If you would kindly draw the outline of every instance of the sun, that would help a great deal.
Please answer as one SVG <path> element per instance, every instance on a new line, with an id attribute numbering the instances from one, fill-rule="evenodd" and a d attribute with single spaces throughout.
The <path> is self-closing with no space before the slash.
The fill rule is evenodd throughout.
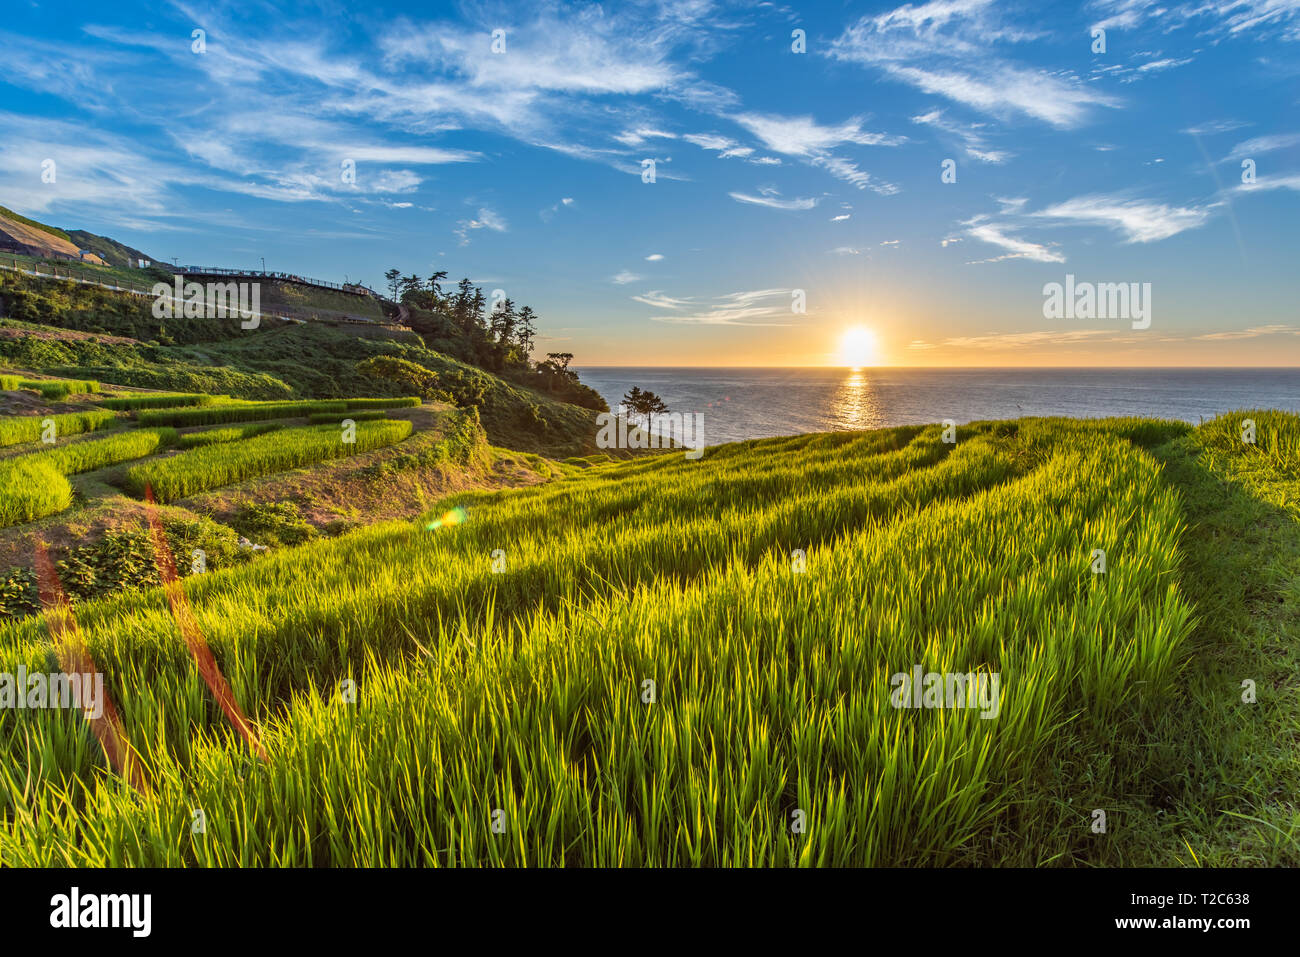
<path id="1" fill-rule="evenodd" d="M 875 365 L 878 360 L 876 336 L 872 330 L 859 326 L 846 329 L 840 340 L 838 359 L 840 365 L 856 368 Z"/>

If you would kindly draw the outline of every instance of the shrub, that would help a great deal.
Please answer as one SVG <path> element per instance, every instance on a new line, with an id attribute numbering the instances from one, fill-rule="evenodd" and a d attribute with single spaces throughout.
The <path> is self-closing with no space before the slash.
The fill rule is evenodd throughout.
<path id="1" fill-rule="evenodd" d="M 410 360 L 385 355 L 368 358 L 356 364 L 358 373 L 385 383 L 389 383 L 401 389 L 412 391 L 427 399 L 436 397 L 442 391 L 438 374 Z"/>
<path id="2" fill-rule="evenodd" d="M 248 501 L 242 504 L 230 523 L 234 529 L 252 541 L 261 544 L 292 546 L 310 541 L 317 535 L 317 530 L 303 519 L 297 505 L 292 502 L 270 502 L 260 503 Z"/>

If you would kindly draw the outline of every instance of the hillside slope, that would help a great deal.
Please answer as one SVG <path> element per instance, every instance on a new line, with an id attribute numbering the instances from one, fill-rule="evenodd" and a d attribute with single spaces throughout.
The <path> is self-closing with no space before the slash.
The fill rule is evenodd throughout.
<path id="1" fill-rule="evenodd" d="M 241 329 L 238 319 L 154 319 L 150 300 L 95 288 L 0 272 L 0 317 L 0 359 L 0 365 L 23 371 L 39 371 L 140 388 L 219 394 L 248 399 L 321 398 L 409 394 L 409 387 L 365 373 L 357 366 L 380 355 L 406 360 L 434 374 L 429 388 L 450 393 L 459 405 L 477 407 L 492 444 L 558 458 L 595 453 L 595 410 L 573 405 L 428 348 L 414 332 L 327 321 L 295 323 L 266 319 L 254 330 Z M 112 341 L 60 334 L 73 331 L 120 338 Z"/>

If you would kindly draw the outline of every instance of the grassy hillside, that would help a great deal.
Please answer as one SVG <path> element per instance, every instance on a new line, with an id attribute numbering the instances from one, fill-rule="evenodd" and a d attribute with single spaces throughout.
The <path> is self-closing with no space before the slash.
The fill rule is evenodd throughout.
<path id="1" fill-rule="evenodd" d="M 574 405 L 429 348 L 417 335 L 354 325 L 265 321 L 255 330 L 240 329 L 238 320 L 194 319 L 159 320 L 152 316 L 150 300 L 72 284 L 0 273 L 0 313 L 11 318 L 0 320 L 0 365 L 147 389 L 216 394 L 262 400 L 411 394 L 407 386 L 359 370 L 360 363 L 381 355 L 410 361 L 434 374 L 433 390 L 451 395 L 458 406 L 477 408 L 491 441 L 500 446 L 562 458 L 595 452 L 594 408 Z M 133 340 L 115 341 L 59 336 L 58 329 Z"/>
<path id="2" fill-rule="evenodd" d="M 179 646 L 164 597 L 156 591 L 78 610 L 152 791 L 138 797 L 114 783 L 75 718 L 57 713 L 0 714 L 4 768 L 32 768 L 24 741 L 50 742 L 33 781 L 6 771 L 0 851 L 10 862 L 122 864 L 1005 864 L 1178 862 L 1173 835 L 1199 806 L 1246 814 L 1296 832 L 1267 783 L 1215 782 L 1212 745 L 1236 719 L 1205 708 L 1197 685 L 1201 575 L 1231 586 L 1207 568 L 1188 569 L 1186 538 L 1202 534 L 1201 517 L 1169 463 L 1231 475 L 1244 461 L 1282 477 L 1262 455 L 1175 422 L 1030 420 L 963 427 L 954 446 L 935 427 L 807 436 L 718 447 L 696 463 L 677 455 L 586 468 L 533 490 L 452 495 L 416 522 L 381 525 L 186 583 L 200 625 L 241 703 L 256 723 L 268 758 L 251 764 Z M 998 675 L 1000 692 L 980 710 L 895 707 L 893 678 L 919 665 L 930 671 Z M 1194 852 L 1296 863 L 1296 845 L 1254 827 L 1208 837 Z M 46 639 L 39 619 L 0 628 L 0 661 L 37 667 Z M 189 807 L 207 810 L 207 836 L 190 836 Z M 1094 809 L 1110 809 L 1109 830 L 1093 833 Z M 339 697 L 343 678 L 356 681 L 356 704 Z M 1300 420 L 1287 416 L 1277 427 L 1300 437 Z"/>
<path id="3" fill-rule="evenodd" d="M 136 265 L 139 260 L 153 261 L 154 257 L 132 247 L 127 246 L 112 239 L 82 230 L 68 230 L 65 235 L 82 249 L 87 249 L 96 254 L 110 266 L 122 268 L 138 268 Z"/>
<path id="4" fill-rule="evenodd" d="M 0 206 L 0 216 L 6 217 L 24 225 L 47 232 L 58 238 L 71 242 L 75 242 L 68 233 L 58 228 L 49 226 L 21 215 L 5 207 Z"/>

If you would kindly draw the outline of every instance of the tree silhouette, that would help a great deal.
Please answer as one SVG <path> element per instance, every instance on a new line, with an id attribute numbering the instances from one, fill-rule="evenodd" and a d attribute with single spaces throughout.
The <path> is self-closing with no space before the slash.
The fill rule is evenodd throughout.
<path id="1" fill-rule="evenodd" d="M 633 416 L 639 417 L 644 424 L 644 428 L 648 431 L 653 427 L 654 417 L 669 412 L 669 408 L 658 395 L 648 390 L 642 390 L 634 385 L 631 390 L 625 394 L 622 401 L 624 405 L 628 410 L 630 420 Z"/>

